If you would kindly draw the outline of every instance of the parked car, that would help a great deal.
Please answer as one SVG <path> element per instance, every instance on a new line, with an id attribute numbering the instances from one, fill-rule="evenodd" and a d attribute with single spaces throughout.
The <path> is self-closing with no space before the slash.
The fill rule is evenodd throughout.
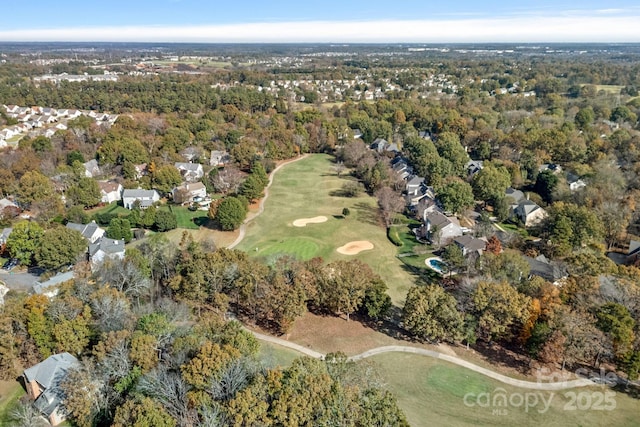
<path id="1" fill-rule="evenodd" d="M 9 271 L 16 267 L 19 263 L 19 262 L 16 258 L 12 258 L 6 262 L 5 263 L 2 268 L 7 271 Z"/>

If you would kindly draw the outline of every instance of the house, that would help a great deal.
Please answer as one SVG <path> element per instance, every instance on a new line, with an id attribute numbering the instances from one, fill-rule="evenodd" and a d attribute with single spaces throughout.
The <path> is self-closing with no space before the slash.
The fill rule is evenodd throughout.
<path id="1" fill-rule="evenodd" d="M 513 208 L 512 215 L 524 224 L 525 227 L 531 227 L 536 225 L 540 223 L 547 215 L 546 211 L 534 202 L 526 199 L 522 200 Z"/>
<path id="2" fill-rule="evenodd" d="M 420 138 L 427 140 L 431 140 L 431 133 L 428 131 L 420 131 L 418 134 Z"/>
<path id="3" fill-rule="evenodd" d="M 145 209 L 152 205 L 160 200 L 160 196 L 156 190 L 130 189 L 125 189 L 122 193 L 123 206 L 128 209 L 133 209 L 138 201 L 140 209 Z"/>
<path id="4" fill-rule="evenodd" d="M 537 276 L 555 284 L 559 280 L 567 277 L 568 275 L 565 266 L 557 263 L 551 263 L 544 255 L 540 255 L 535 258 L 524 256 L 530 267 L 530 276 Z"/>
<path id="5" fill-rule="evenodd" d="M 193 161 L 195 159 L 199 158 L 202 154 L 202 150 L 200 147 L 196 146 L 188 146 L 180 152 L 180 155 L 184 158 L 189 162 Z"/>
<path id="6" fill-rule="evenodd" d="M 122 200 L 122 195 L 123 189 L 122 185 L 116 182 L 112 181 L 99 181 L 98 184 L 100 188 L 101 194 L 101 202 L 108 204 L 117 201 Z"/>
<path id="7" fill-rule="evenodd" d="M 425 213 L 424 224 L 421 231 L 423 237 L 435 243 L 442 245 L 446 244 L 456 237 L 464 235 L 456 217 L 448 217 L 437 211 L 432 211 L 428 213 Z"/>
<path id="8" fill-rule="evenodd" d="M 106 231 L 97 225 L 95 221 L 91 221 L 90 223 L 86 224 L 82 224 L 74 223 L 70 222 L 66 224 L 66 227 L 80 232 L 83 236 L 90 243 L 94 243 L 100 239 L 104 236 Z"/>
<path id="9" fill-rule="evenodd" d="M 207 192 L 206 188 L 202 182 L 198 182 L 196 183 L 185 183 L 173 189 L 172 193 L 174 202 L 180 204 L 190 203 L 190 202 L 202 200 L 207 197 Z"/>
<path id="10" fill-rule="evenodd" d="M 197 163 L 190 163 L 176 162 L 175 167 L 179 170 L 185 181 L 190 182 L 196 182 L 200 180 L 204 176 L 204 172 L 201 164 Z"/>
<path id="11" fill-rule="evenodd" d="M 554 174 L 558 174 L 562 172 L 562 168 L 560 165 L 554 164 L 542 164 L 539 168 L 539 172 L 550 171 Z"/>
<path id="12" fill-rule="evenodd" d="M 454 243 L 462 250 L 463 256 L 467 257 L 471 257 L 480 256 L 486 248 L 486 240 L 479 238 L 475 238 L 469 235 L 465 235 L 454 238 Z"/>
<path id="13" fill-rule="evenodd" d="M 62 284 L 73 280 L 74 276 L 74 271 L 69 271 L 64 273 L 58 274 L 43 282 L 37 281 L 32 285 L 32 289 L 35 294 L 45 295 L 49 298 L 53 298 L 58 292 L 58 287 Z"/>
<path id="14" fill-rule="evenodd" d="M 216 167 L 222 167 L 229 163 L 231 159 L 229 153 L 225 151 L 215 150 L 211 150 L 210 165 Z"/>
<path id="15" fill-rule="evenodd" d="M 626 260 L 628 264 L 635 264 L 638 260 L 640 257 L 640 241 L 632 240 L 630 242 Z M 2 243 L 1 238 L 0 236 L 0 244 Z"/>
<path id="16" fill-rule="evenodd" d="M 134 178 L 139 179 L 146 175 L 148 172 L 146 163 L 144 163 L 140 164 L 134 165 L 134 169 L 136 174 Z"/>
<path id="17" fill-rule="evenodd" d="M 0 234 L 0 245 L 2 245 L 6 244 L 7 240 L 13 229 L 13 228 L 8 227 L 10 228 L 4 228 Z"/>
<path id="18" fill-rule="evenodd" d="M 66 352 L 53 355 L 41 362 L 25 370 L 23 374 L 24 383 L 29 397 L 33 402 L 34 407 L 54 426 L 58 425 L 66 420 L 66 414 L 62 406 L 62 395 L 59 390 L 60 385 L 67 375 L 70 370 L 80 365 L 77 359 L 72 355 Z"/>
<path id="19" fill-rule="evenodd" d="M 89 246 L 89 258 L 93 268 L 101 264 L 106 258 L 114 260 L 117 259 L 123 260 L 125 256 L 125 244 L 124 240 L 117 240 L 104 237 Z"/>
<path id="20" fill-rule="evenodd" d="M 363 134 L 361 130 L 358 128 L 354 129 L 352 129 L 353 134 L 353 138 L 356 139 L 362 138 Z"/>
<path id="21" fill-rule="evenodd" d="M 467 175 L 470 177 L 474 176 L 478 172 L 483 169 L 483 161 L 477 160 L 470 160 L 466 165 Z"/>
<path id="22" fill-rule="evenodd" d="M 569 173 L 567 175 L 567 182 L 569 186 L 570 191 L 574 192 L 582 188 L 586 187 L 587 184 L 581 179 L 576 175 Z"/>
<path id="23" fill-rule="evenodd" d="M 512 200 L 512 205 L 515 205 L 526 198 L 523 192 L 510 187 L 506 189 L 505 194 L 505 198 L 511 198 Z"/>
<path id="24" fill-rule="evenodd" d="M 98 176 L 102 173 L 98 165 L 97 160 L 94 159 L 84 163 L 83 164 L 85 171 L 85 176 L 90 178 Z"/>
<path id="25" fill-rule="evenodd" d="M 2 198 L 1 200 L 0 198 L 0 213 L 6 208 L 12 208 L 19 209 L 18 205 L 11 201 L 6 198 Z"/>
<path id="26" fill-rule="evenodd" d="M 389 143 L 384 139 L 382 138 L 376 138 L 370 146 L 371 149 L 377 151 L 378 153 L 382 153 L 385 149 Z"/>
<path id="27" fill-rule="evenodd" d="M 413 175 L 406 183 L 405 189 L 408 195 L 415 195 L 418 190 L 423 186 L 425 179 L 424 177 L 414 176 Z"/>

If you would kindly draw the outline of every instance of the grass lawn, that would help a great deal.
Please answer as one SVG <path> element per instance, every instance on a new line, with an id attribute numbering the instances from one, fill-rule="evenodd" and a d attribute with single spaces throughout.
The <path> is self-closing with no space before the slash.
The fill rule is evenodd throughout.
<path id="1" fill-rule="evenodd" d="M 93 217 L 98 214 L 112 213 L 113 214 L 125 216 L 130 214 L 130 210 L 125 208 L 117 202 L 111 202 L 113 203 L 97 208 L 93 209 L 87 212 Z"/>
<path id="2" fill-rule="evenodd" d="M 161 209 L 168 210 L 174 213 L 177 220 L 178 228 L 193 230 L 198 230 L 201 226 L 205 226 L 208 224 L 209 220 L 207 211 L 195 210 L 197 211 L 190 211 L 186 206 L 164 205 L 159 208 Z"/>
<path id="3" fill-rule="evenodd" d="M 376 199 L 363 193 L 357 198 L 347 198 L 334 195 L 350 177 L 345 176 L 339 177 L 335 174 L 331 156 L 316 154 L 285 166 L 276 173 L 266 201 L 264 212 L 248 224 L 245 238 L 237 248 L 248 252 L 252 256 L 269 258 L 278 254 L 288 254 L 304 260 L 319 256 L 328 261 L 357 258 L 369 264 L 376 273 L 380 274 L 389 287 L 389 294 L 395 304 L 401 305 L 415 278 L 406 270 L 402 262 L 396 257 L 397 249 L 387 238 L 385 229 L 380 221 Z M 337 248 L 349 242 L 365 239 L 373 243 L 374 248 L 354 256 L 342 255 L 336 252 Z M 327 222 L 299 227 L 291 225 L 295 219 L 327 216 Z M 345 206 L 352 212 L 344 219 L 341 214 Z"/>
<path id="4" fill-rule="evenodd" d="M 11 425 L 10 414 L 13 409 L 17 406 L 19 398 L 26 394 L 21 385 L 16 381 L 0 381 L 0 426 L 4 426 Z"/>
<path id="5" fill-rule="evenodd" d="M 266 367 L 270 369 L 279 367 L 282 368 L 286 368 L 290 366 L 293 360 L 302 356 L 301 354 L 293 350 L 274 344 L 261 341 L 260 344 L 260 349 L 257 357 L 262 363 Z"/>
<path id="6" fill-rule="evenodd" d="M 597 395 L 611 389 L 596 387 L 552 392 L 528 390 L 511 387 L 464 368 L 431 358 L 399 353 L 389 353 L 366 359 L 374 365 L 389 390 L 395 394 L 411 425 L 416 427 L 427 426 L 598 426 L 606 425 L 625 426 L 638 425 L 637 415 L 640 405 L 638 400 L 617 392 L 613 398 L 616 406 L 613 410 L 597 410 Z M 477 405 L 470 407 L 464 403 L 465 395 L 473 393 L 466 402 L 476 403 L 478 394 L 489 393 L 492 402 L 499 388 L 504 390 L 508 399 L 517 404 L 520 396 L 534 400 L 533 395 L 537 393 L 538 401 L 537 407 L 532 405 L 527 412 L 524 405 L 519 407 L 513 405 L 481 407 Z M 544 412 L 541 395 L 546 401 L 551 401 L 548 411 Z M 572 403 L 569 395 L 572 391 L 580 398 Z"/>

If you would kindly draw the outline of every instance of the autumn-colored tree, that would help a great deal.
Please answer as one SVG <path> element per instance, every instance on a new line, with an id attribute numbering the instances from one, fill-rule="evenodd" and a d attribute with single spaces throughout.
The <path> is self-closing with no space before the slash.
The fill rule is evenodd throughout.
<path id="1" fill-rule="evenodd" d="M 490 340 L 497 338 L 509 339 L 519 329 L 529 316 L 530 299 L 524 295 L 519 293 L 513 286 L 506 282 L 495 283 L 487 282 L 480 282 L 476 290 L 472 296 L 473 308 L 478 318 L 478 324 L 480 335 Z"/>
<path id="2" fill-rule="evenodd" d="M 490 238 L 489 236 L 486 247 L 486 252 L 493 253 L 491 254 L 498 255 L 502 250 L 502 245 L 499 239 L 494 235 L 493 234 Z"/>
<path id="3" fill-rule="evenodd" d="M 409 290 L 403 310 L 403 326 L 413 335 L 421 339 L 437 341 L 445 340 L 453 342 L 461 340 L 464 320 L 464 315 L 457 308 L 457 302 L 453 296 L 446 293 L 442 287 L 434 285 L 419 287 L 413 287 Z"/>

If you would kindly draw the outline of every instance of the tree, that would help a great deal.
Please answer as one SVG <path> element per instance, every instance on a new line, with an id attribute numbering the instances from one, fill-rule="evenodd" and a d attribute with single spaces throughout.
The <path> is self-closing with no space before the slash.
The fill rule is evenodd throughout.
<path id="1" fill-rule="evenodd" d="M 566 255 L 569 249 L 586 245 L 590 243 L 600 241 L 604 233 L 603 225 L 594 211 L 586 206 L 579 206 L 571 203 L 557 202 L 549 209 L 546 224 L 546 229 L 549 230 L 549 237 L 552 243 L 556 248 L 558 255 Z"/>
<path id="2" fill-rule="evenodd" d="M 14 225 L 13 230 L 7 239 L 6 248 L 10 256 L 19 260 L 22 265 L 31 265 L 34 257 L 39 245 L 44 232 L 42 228 L 38 223 L 31 221 L 20 221 Z"/>
<path id="3" fill-rule="evenodd" d="M 596 313 L 597 320 L 596 325 L 599 329 L 608 334 L 612 340 L 615 354 L 619 357 L 621 357 L 633 349 L 633 345 L 635 337 L 634 330 L 636 323 L 627 308 L 620 304 L 612 302 L 609 302 L 600 307 Z"/>
<path id="4" fill-rule="evenodd" d="M 501 166 L 495 166 L 491 164 L 488 164 L 473 177 L 472 185 L 474 194 L 476 199 L 486 201 L 492 202 L 503 197 L 511 182 L 511 178 L 507 169 Z"/>
<path id="5" fill-rule="evenodd" d="M 215 218 L 222 230 L 229 231 L 237 229 L 241 225 L 245 218 L 248 210 L 239 198 L 229 196 L 222 201 L 219 206 L 216 213 Z"/>
<path id="6" fill-rule="evenodd" d="M 553 199 L 553 195 L 559 181 L 557 176 L 552 170 L 546 170 L 538 174 L 534 188 L 535 192 L 539 194 L 543 199 L 547 203 L 551 203 Z"/>
<path id="7" fill-rule="evenodd" d="M 78 205 L 86 208 L 95 206 L 101 202 L 101 191 L 97 182 L 91 178 L 84 177 L 79 179 L 78 183 L 67 190 L 66 196 L 71 203 L 71 205 Z"/>
<path id="8" fill-rule="evenodd" d="M 109 223 L 109 225 L 106 231 L 106 236 L 112 239 L 120 240 L 123 239 L 127 243 L 131 241 L 133 237 L 131 226 L 128 219 L 120 218 L 113 218 Z"/>
<path id="9" fill-rule="evenodd" d="M 244 196 L 252 202 L 262 197 L 264 188 L 265 187 L 261 178 L 253 174 L 251 174 L 242 184 L 240 190 L 240 194 Z"/>
<path id="10" fill-rule="evenodd" d="M 384 222 L 388 229 L 393 224 L 395 215 L 403 211 L 405 204 L 403 198 L 389 187 L 383 187 L 375 193 L 378 201 L 378 205 L 381 211 Z"/>
<path id="11" fill-rule="evenodd" d="M 374 282 L 376 278 L 368 265 L 358 260 L 351 261 L 336 261 L 325 266 L 320 274 L 320 277 L 315 277 L 318 281 L 318 305 L 323 308 L 339 315 L 344 313 L 349 321 L 350 314 L 356 311 L 361 307 L 367 290 Z"/>
<path id="12" fill-rule="evenodd" d="M 390 297 L 387 293 L 387 286 L 382 279 L 378 278 L 373 280 L 370 286 L 365 291 L 364 299 L 359 311 L 369 317 L 376 320 L 385 316 L 392 307 L 392 302 Z"/>
<path id="13" fill-rule="evenodd" d="M 37 136 L 31 143 L 31 148 L 37 153 L 42 153 L 46 151 L 51 151 L 52 147 L 51 140 L 48 138 L 44 136 Z"/>
<path id="14" fill-rule="evenodd" d="M 87 243 L 81 233 L 76 230 L 70 229 L 66 227 L 58 226 L 44 232 L 36 249 L 35 258 L 39 266 L 43 267 L 48 270 L 57 270 L 65 266 L 72 265 L 76 263 L 80 256 L 87 249 Z"/>
<path id="15" fill-rule="evenodd" d="M 435 144 L 440 157 L 449 161 L 451 165 L 453 174 L 459 176 L 463 176 L 469 157 L 461 143 L 458 135 L 452 132 L 442 132 L 438 137 Z"/>
<path id="16" fill-rule="evenodd" d="M 463 338 L 464 315 L 457 310 L 457 302 L 453 296 L 446 293 L 442 287 L 435 285 L 427 285 L 429 286 L 413 287 L 409 290 L 403 310 L 403 326 L 413 335 L 421 339 L 437 341 L 459 341 Z"/>
<path id="17" fill-rule="evenodd" d="M 515 329 L 522 325 L 527 319 L 529 315 L 530 298 L 520 293 L 512 286 L 506 282 L 495 283 L 485 282 L 480 282 L 472 297 L 473 308 L 478 320 L 478 325 L 481 335 L 490 340 L 497 338 L 509 339 L 513 334 Z"/>
<path id="18" fill-rule="evenodd" d="M 242 172 L 233 164 L 230 164 L 225 166 L 222 170 L 220 170 L 213 176 L 209 175 L 209 179 L 215 190 L 225 195 L 230 194 L 237 193 L 244 179 Z"/>
<path id="19" fill-rule="evenodd" d="M 168 231 L 177 228 L 177 220 L 175 214 L 169 211 L 165 210 L 159 210 L 156 212 L 154 226 L 158 232 L 163 232 Z"/>
<path id="20" fill-rule="evenodd" d="M 179 185 L 182 181 L 182 177 L 179 172 L 177 168 L 172 165 L 164 165 L 156 169 L 152 175 L 152 181 L 154 184 L 154 188 L 163 193 L 167 193 L 171 192 L 173 188 Z"/>
<path id="21" fill-rule="evenodd" d="M 446 262 L 448 266 L 449 271 L 458 270 L 465 266 L 465 258 L 462 250 L 457 244 L 453 243 L 444 248 L 442 257 Z"/>
<path id="22" fill-rule="evenodd" d="M 27 208 L 35 201 L 44 199 L 54 195 L 54 187 L 50 180 L 45 176 L 36 170 L 29 170 L 20 179 L 17 192 L 16 193 L 21 204 L 22 205 Z"/>
<path id="23" fill-rule="evenodd" d="M 584 130 L 588 128 L 594 120 L 595 116 L 593 109 L 590 105 L 588 107 L 580 109 L 576 114 L 574 121 L 576 125 L 579 129 Z"/>
<path id="24" fill-rule="evenodd" d="M 492 235 L 490 238 L 489 236 L 486 247 L 486 252 L 491 253 L 495 255 L 497 255 L 502 252 L 502 245 L 500 241 L 497 237 L 496 235 Z"/>
<path id="25" fill-rule="evenodd" d="M 474 199 L 472 187 L 466 182 L 456 178 L 448 178 L 437 189 L 437 196 L 445 211 L 457 214 L 462 212 L 472 207 L 474 203 Z"/>
<path id="26" fill-rule="evenodd" d="M 177 425 L 175 420 L 169 415 L 159 403 L 148 397 L 130 398 L 124 404 L 117 407 L 112 427 L 173 427 Z"/>
<path id="27" fill-rule="evenodd" d="M 527 278 L 530 272 L 530 266 L 526 259 L 516 250 L 507 249 L 497 255 L 490 253 L 485 253 L 482 258 L 483 269 L 489 276 L 498 281 L 507 281 L 514 284 L 518 284 Z"/>

